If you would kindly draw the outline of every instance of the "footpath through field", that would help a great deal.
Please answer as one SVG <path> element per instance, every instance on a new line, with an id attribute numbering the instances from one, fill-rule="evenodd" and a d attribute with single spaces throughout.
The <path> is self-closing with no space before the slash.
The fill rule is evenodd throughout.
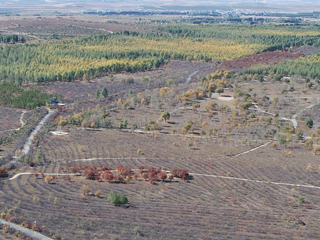
<path id="1" fill-rule="evenodd" d="M 58 110 L 49 110 L 48 114 L 42 119 L 31 133 L 29 137 L 27 139 L 22 150 L 22 154 L 26 155 L 29 153 L 30 149 L 30 147 L 34 138 L 34 136 L 38 133 L 41 128 L 46 122 L 51 115 L 57 111 Z M 10 166 L 10 165 L 15 163 L 20 160 L 20 157 L 16 157 L 12 160 L 3 166 L 8 167 Z"/>
<path id="2" fill-rule="evenodd" d="M 24 125 L 23 118 L 24 114 L 28 111 L 22 111 L 21 115 L 20 116 L 19 121 L 21 124 L 21 126 L 19 128 L 15 129 L 10 129 L 2 131 L 0 131 L 1 132 L 17 131 L 19 131 Z"/>
<path id="3" fill-rule="evenodd" d="M 266 184 L 281 185 L 285 186 L 298 187 L 320 189 L 320 187 L 311 185 L 306 185 L 290 183 L 278 182 L 270 181 L 258 180 L 254 179 L 240 178 L 225 176 L 210 174 L 193 173 L 189 173 L 189 175 L 194 176 L 200 176 L 217 178 L 224 179 L 234 180 L 239 181 L 250 182 Z M 79 176 L 79 174 L 69 173 L 71 174 L 65 173 L 66 174 L 56 173 L 43 173 L 44 175 L 55 176 Z M 30 172 L 26 172 L 24 173 L 19 173 L 10 178 L 9 180 L 13 180 L 23 175 L 30 175 L 34 173 Z M 97 160 L 97 158 L 92 158 L 94 159 L 80 159 L 78 160 L 85 161 L 90 161 Z M 121 159 L 126 160 L 131 160 L 131 158 L 119 158 Z M 132 169 L 132 171 L 139 171 L 139 169 Z M 169 173 L 169 171 L 164 171 L 163 169 L 163 172 Z M 117 170 L 112 170 L 115 171 Z"/>

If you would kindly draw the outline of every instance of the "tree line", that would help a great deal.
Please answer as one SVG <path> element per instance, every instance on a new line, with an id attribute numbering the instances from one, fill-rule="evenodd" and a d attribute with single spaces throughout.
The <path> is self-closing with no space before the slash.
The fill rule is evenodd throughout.
<path id="1" fill-rule="evenodd" d="M 301 57 L 294 60 L 289 60 L 283 61 L 278 64 L 268 65 L 259 65 L 253 66 L 246 70 L 244 70 L 244 73 L 255 74 L 260 74 L 275 73 L 279 75 L 287 75 L 291 76 L 296 75 L 305 77 L 309 77 L 315 79 L 320 79 L 320 52 L 315 54 L 307 57 Z"/>
<path id="2" fill-rule="evenodd" d="M 43 106 L 49 99 L 56 96 L 57 95 L 50 95 L 43 93 L 38 89 L 25 89 L 12 83 L 1 81 L 0 84 L 0 105 L 3 106 L 14 107 L 18 108 L 33 109 L 37 107 Z"/>
<path id="3" fill-rule="evenodd" d="M 23 83 L 37 82 L 71 81 L 75 79 L 87 80 L 108 73 L 144 71 L 159 67 L 172 59 L 185 60 L 213 61 L 232 60 L 264 51 L 281 49 L 292 46 L 311 45 L 320 44 L 318 40 L 319 36 L 317 29 L 305 29 L 301 27 L 254 26 L 238 25 L 201 25 L 197 26 L 177 25 L 172 25 L 165 27 L 160 27 L 157 33 L 144 33 L 125 31 L 114 34 L 101 34 L 38 44 L 8 45 L 0 48 L 0 79 L 5 79 L 12 83 L 19 85 Z"/>
<path id="4" fill-rule="evenodd" d="M 19 36 L 15 34 L 11 35 L 1 35 L 0 33 L 0 42 L 3 43 L 8 43 L 15 44 L 16 42 L 19 43 L 25 43 L 26 41 L 24 37 L 23 36 Z"/>

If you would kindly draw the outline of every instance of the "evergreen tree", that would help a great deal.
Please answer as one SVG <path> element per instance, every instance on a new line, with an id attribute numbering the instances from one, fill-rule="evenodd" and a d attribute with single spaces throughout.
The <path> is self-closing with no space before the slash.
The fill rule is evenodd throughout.
<path id="1" fill-rule="evenodd" d="M 96 91 L 95 97 L 96 97 L 97 100 L 100 96 L 100 92 L 98 88 Z"/>
<path id="2" fill-rule="evenodd" d="M 103 87 L 101 94 L 105 99 L 108 95 L 108 91 L 106 87 Z"/>

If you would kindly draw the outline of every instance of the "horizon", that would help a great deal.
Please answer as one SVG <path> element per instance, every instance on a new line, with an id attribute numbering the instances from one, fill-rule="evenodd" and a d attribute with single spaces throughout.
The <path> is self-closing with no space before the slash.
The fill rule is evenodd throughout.
<path id="1" fill-rule="evenodd" d="M 150 1 L 121 0 L 117 1 L 112 0 L 108 1 L 104 1 L 68 0 L 69 1 L 61 0 L 8 0 L 4 1 L 0 1 L 0 11 L 14 11 L 18 12 L 39 11 L 51 11 L 74 12 L 80 12 L 84 10 L 104 10 L 108 9 L 117 10 L 135 10 L 158 11 L 203 11 L 207 10 L 218 11 L 233 11 L 262 12 L 290 12 L 294 13 L 301 12 L 309 12 L 320 11 L 320 2 L 315 0 L 304 1 L 294 0 L 283 1 L 267 0 L 236 0 L 216 1 L 214 2 L 206 0 L 198 1 L 191 0 L 187 1 L 177 0 L 164 0 L 156 2 Z"/>

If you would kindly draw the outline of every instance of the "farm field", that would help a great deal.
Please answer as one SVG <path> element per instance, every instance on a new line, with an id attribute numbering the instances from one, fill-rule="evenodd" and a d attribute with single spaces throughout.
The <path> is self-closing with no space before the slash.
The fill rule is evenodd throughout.
<path id="1" fill-rule="evenodd" d="M 117 21 L 99 16 L 54 17 L 41 15 L 37 20 L 34 16 L 16 16 L 11 19 L 1 16 L 0 28 L 8 33 L 26 37 L 26 42 L 2 42 L 0 65 L 0 185 L 0 218 L 53 239 L 67 240 L 148 239 L 319 239 L 320 183 L 320 146 L 319 99 L 320 83 L 317 65 L 319 61 L 319 26 L 308 23 L 300 25 L 252 25 L 240 24 L 218 25 L 164 24 L 160 26 L 138 24 L 138 20 L 129 15 Z M 1 239 L 32 239 L 4 225 L 0 225 Z M 309 67 L 312 71 L 304 71 L 300 65 Z"/>
<path id="2" fill-rule="evenodd" d="M 75 15 L 71 17 L 67 16 L 58 16 L 46 15 L 39 18 L 31 15 L 24 15 L 18 16 L 11 17 L 1 16 L 0 30 L 4 33 L 8 34 L 17 33 L 23 33 L 30 38 L 29 40 L 34 42 L 52 40 L 52 35 L 59 37 L 73 37 L 112 32 L 117 32 L 127 30 L 147 32 L 151 31 L 155 27 L 149 26 L 140 26 L 135 24 L 135 22 L 130 19 L 124 21 L 115 19 L 112 17 L 95 16 Z"/>

